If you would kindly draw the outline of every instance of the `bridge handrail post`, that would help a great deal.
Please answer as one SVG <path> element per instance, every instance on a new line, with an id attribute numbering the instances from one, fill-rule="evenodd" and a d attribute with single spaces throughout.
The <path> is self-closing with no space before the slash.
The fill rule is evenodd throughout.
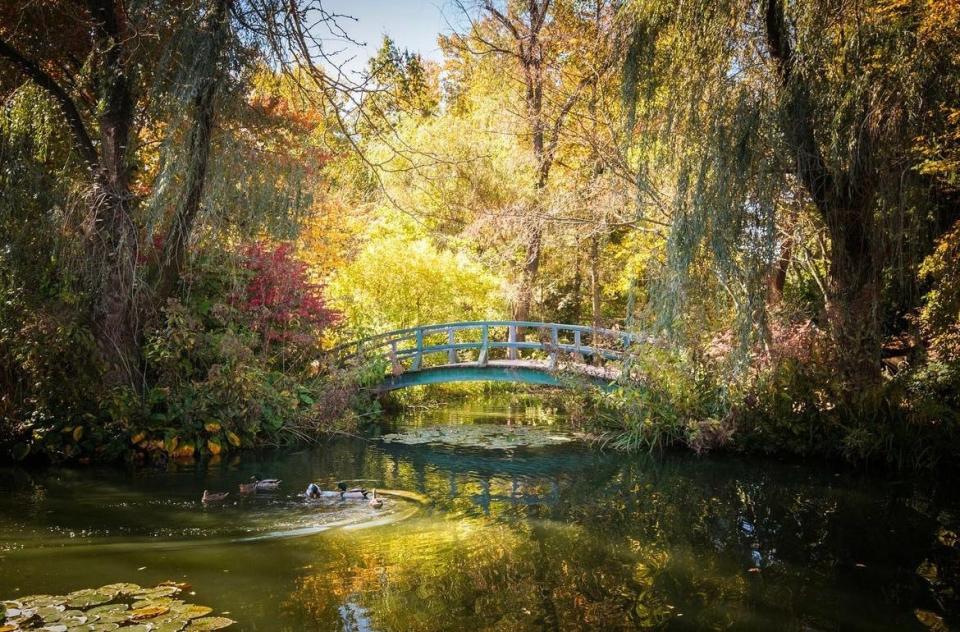
<path id="1" fill-rule="evenodd" d="M 558 363 L 559 349 L 559 345 L 558 328 L 556 324 L 551 327 L 551 340 L 550 361 L 550 369 L 552 370 L 556 369 Z"/>
<path id="2" fill-rule="evenodd" d="M 482 344 L 478 360 L 478 364 L 481 366 L 486 366 L 487 364 L 489 347 L 489 326 L 485 324 L 482 327 L 481 333 L 482 337 Z"/>
<path id="3" fill-rule="evenodd" d="M 517 329 L 516 325 L 508 325 L 508 358 L 511 360 L 516 360 L 518 356 L 516 344 L 517 340 Z"/>
<path id="4" fill-rule="evenodd" d="M 422 328 L 417 328 L 416 333 L 416 354 L 413 361 L 411 370 L 416 371 L 420 370 L 422 365 L 422 361 L 424 342 L 424 334 Z"/>
<path id="5" fill-rule="evenodd" d="M 585 363 L 585 357 L 581 351 L 582 341 L 581 334 L 582 332 L 578 329 L 574 331 L 574 339 L 575 353 L 577 358 L 580 363 Z"/>
<path id="6" fill-rule="evenodd" d="M 452 346 L 448 351 L 448 364 L 457 364 L 458 360 L 456 348 L 451 345 L 455 345 L 455 332 L 453 328 L 447 328 L 447 334 L 448 344 Z"/>
<path id="7" fill-rule="evenodd" d="M 403 373 L 403 367 L 398 358 L 397 353 L 397 344 L 396 340 L 391 340 L 390 347 L 389 357 L 391 364 L 392 375 L 397 376 Z"/>

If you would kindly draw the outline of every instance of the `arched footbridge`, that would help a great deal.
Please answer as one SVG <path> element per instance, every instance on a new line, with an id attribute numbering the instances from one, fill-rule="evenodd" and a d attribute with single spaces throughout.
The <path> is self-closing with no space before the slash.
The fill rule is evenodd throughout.
<path id="1" fill-rule="evenodd" d="M 607 385 L 619 378 L 622 360 L 634 345 L 653 343 L 651 337 L 621 331 L 568 324 L 521 321 L 476 321 L 426 325 L 379 334 L 339 346 L 330 352 L 340 359 L 382 357 L 388 361 L 388 369 L 379 390 L 389 391 L 413 386 L 471 381 L 493 381 L 562 386 L 581 381 Z"/>

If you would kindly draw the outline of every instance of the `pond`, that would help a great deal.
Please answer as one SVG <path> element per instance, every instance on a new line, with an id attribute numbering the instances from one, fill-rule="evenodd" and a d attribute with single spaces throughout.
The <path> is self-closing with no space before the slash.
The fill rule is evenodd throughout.
<path id="1" fill-rule="evenodd" d="M 624 456 L 569 437 L 555 415 L 534 406 L 484 403 L 480 400 L 399 416 L 390 441 L 341 438 L 309 449 L 252 454 L 213 463 L 131 471 L 110 468 L 0 469 L 0 599 L 16 599 L 32 593 L 60 594 L 122 581 L 153 587 L 165 581 L 188 583 L 186 598 L 235 621 L 234 630 L 538 630 L 605 629 L 872 630 L 947 629 L 957 612 L 959 563 L 957 540 L 960 501 L 949 483 L 847 471 L 835 466 L 681 454 Z M 328 490 L 344 478 L 382 491 L 383 507 L 376 509 L 361 501 L 306 501 L 297 495 L 313 480 Z M 236 489 L 253 475 L 283 479 L 279 492 L 242 496 Z M 204 490 L 232 492 L 222 504 L 201 505 Z"/>

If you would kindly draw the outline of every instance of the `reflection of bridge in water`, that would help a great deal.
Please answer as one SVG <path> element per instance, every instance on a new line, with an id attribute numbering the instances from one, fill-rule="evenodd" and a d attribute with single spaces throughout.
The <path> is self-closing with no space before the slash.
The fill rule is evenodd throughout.
<path id="1" fill-rule="evenodd" d="M 396 472 L 402 462 L 409 463 L 416 474 L 415 485 L 417 492 L 429 495 L 427 472 L 431 469 L 447 476 L 448 498 L 453 499 L 460 497 L 468 498 L 488 516 L 491 511 L 491 503 L 501 502 L 513 506 L 555 505 L 560 501 L 561 481 L 578 480 L 577 473 L 589 473 L 591 480 L 603 471 L 603 465 L 613 466 L 611 472 L 615 470 L 615 465 L 611 459 L 579 446 L 568 446 L 532 451 L 499 452 L 455 449 L 421 445 L 411 446 L 391 442 L 381 447 Z M 463 477 L 480 486 L 480 492 L 462 497 Z M 494 491 L 492 483 L 498 480 L 509 484 L 509 491 L 505 493 Z M 532 493 L 527 490 L 531 487 L 546 488 L 545 492 Z"/>
<path id="2" fill-rule="evenodd" d="M 390 360 L 389 374 L 380 387 L 383 392 L 412 386 L 470 381 L 494 381 L 561 386 L 569 384 L 558 372 L 561 367 L 572 376 L 598 384 L 609 384 L 620 376 L 618 364 L 634 344 L 652 344 L 653 338 L 621 331 L 576 325 L 522 321 L 478 321 L 428 325 L 384 333 L 336 347 L 332 352 L 341 358 L 379 356 Z"/>

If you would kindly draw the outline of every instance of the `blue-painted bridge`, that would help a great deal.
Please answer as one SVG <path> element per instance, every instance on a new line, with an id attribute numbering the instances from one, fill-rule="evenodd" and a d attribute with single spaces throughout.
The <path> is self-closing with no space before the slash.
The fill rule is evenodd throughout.
<path id="1" fill-rule="evenodd" d="M 337 347 L 331 351 L 342 360 L 359 357 L 383 357 L 390 363 L 380 390 L 387 391 L 420 385 L 470 381 L 493 381 L 562 386 L 585 381 L 606 385 L 616 380 L 620 374 L 620 363 L 633 345 L 651 343 L 652 339 L 646 336 L 615 330 L 568 324 L 521 321 L 475 321 L 426 325 L 379 334 Z"/>

